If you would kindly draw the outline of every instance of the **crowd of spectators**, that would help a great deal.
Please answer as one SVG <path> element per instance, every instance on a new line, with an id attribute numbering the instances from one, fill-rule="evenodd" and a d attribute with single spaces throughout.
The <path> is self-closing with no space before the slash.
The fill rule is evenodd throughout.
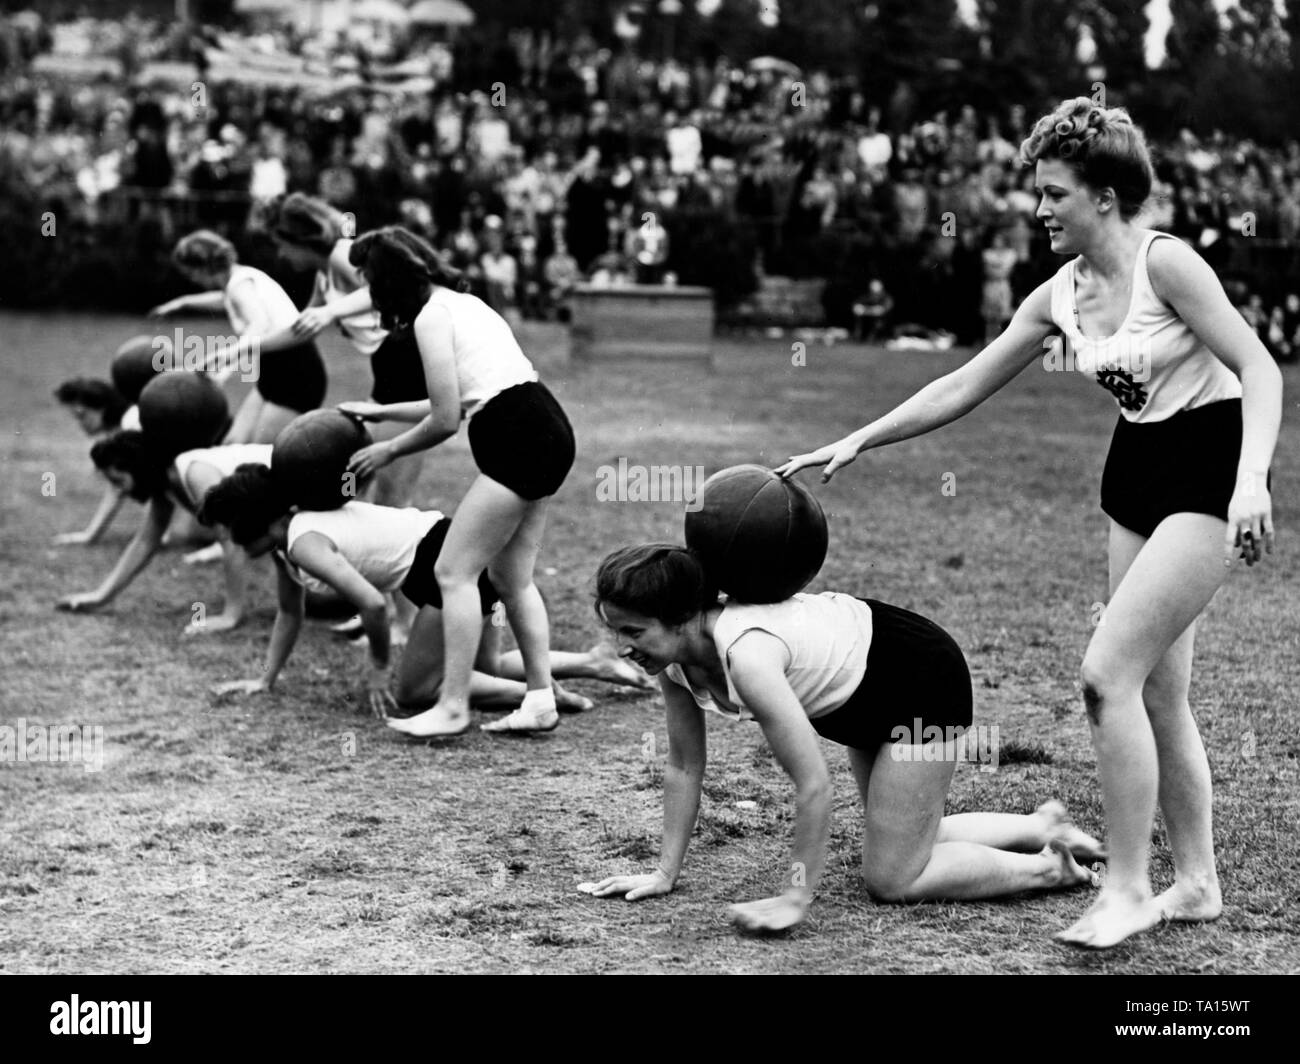
<path id="1" fill-rule="evenodd" d="M 979 339 L 1005 302 L 1002 283 L 1017 300 L 1053 266 L 1034 213 L 1033 173 L 1019 167 L 1017 149 L 1035 115 L 1018 104 L 993 115 L 974 108 L 923 115 L 906 83 L 889 100 L 868 100 L 852 82 L 770 61 L 756 63 L 651 61 L 580 39 L 562 47 L 517 34 L 509 74 L 478 84 L 448 63 L 429 92 L 388 91 L 355 78 L 335 90 L 196 79 L 169 85 L 109 80 L 76 84 L 31 74 L 28 64 L 43 38 L 35 29 L 0 49 L 0 187 L 23 186 L 90 226 L 112 210 L 153 221 L 167 241 L 200 224 L 239 238 L 257 227 L 262 207 L 287 191 L 306 190 L 355 215 L 359 229 L 399 221 L 421 232 L 472 272 L 493 302 L 543 317 L 562 313 L 564 293 L 579 280 L 701 281 L 694 259 L 674 255 L 674 235 L 696 228 L 741 227 L 752 236 L 750 270 L 828 278 L 824 307 L 830 321 L 878 334 L 906 322 L 948 330 L 964 341 Z M 1270 290 L 1242 292 L 1242 306 L 1260 296 L 1264 335 L 1287 315 L 1282 278 L 1295 285 L 1300 240 L 1300 141 L 1278 148 L 1184 130 L 1173 142 L 1154 145 L 1159 180 L 1148 223 L 1166 227 L 1213 258 L 1247 235 L 1272 250 Z M 131 34 L 133 53 L 203 60 L 203 41 L 141 24 Z M 311 41 L 284 35 L 269 47 L 310 51 Z"/>

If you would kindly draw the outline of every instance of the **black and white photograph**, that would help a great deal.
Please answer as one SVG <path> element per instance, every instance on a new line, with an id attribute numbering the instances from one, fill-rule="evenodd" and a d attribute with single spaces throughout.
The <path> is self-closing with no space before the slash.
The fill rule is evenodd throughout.
<path id="1" fill-rule="evenodd" d="M 1085 1039 L 1250 1042 L 1273 1022 L 1253 977 L 1300 974 L 1300 575 L 1294 530 L 1300 486 L 1300 0 L 0 0 L 0 930 L 0 974 L 18 975 L 33 1044 L 196 1046 L 176 976 L 752 975 L 1161 977 L 1068 984 Z M 950 983 L 987 1006 L 1045 983 Z M 1023 1031 L 1050 1034 L 1057 991 L 1042 990 Z M 267 1009 L 261 983 L 232 980 L 215 993 Z M 324 1010 L 380 993 L 364 981 L 324 992 Z M 895 980 L 875 1008 L 921 1008 Z"/>

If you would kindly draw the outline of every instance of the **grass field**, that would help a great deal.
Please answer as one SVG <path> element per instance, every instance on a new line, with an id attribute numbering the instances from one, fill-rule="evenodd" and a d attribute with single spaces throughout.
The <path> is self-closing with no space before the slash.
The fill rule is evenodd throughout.
<path id="1" fill-rule="evenodd" d="M 104 545 L 53 548 L 52 534 L 84 525 L 101 492 L 76 428 L 49 395 L 67 375 L 105 372 L 108 353 L 142 324 L 122 317 L 0 316 L 4 364 L 0 559 L 1 723 L 103 725 L 103 771 L 65 764 L 0 764 L 0 970 L 11 972 L 362 972 L 1029 973 L 1293 972 L 1300 970 L 1295 869 L 1300 865 L 1296 518 L 1300 471 L 1300 380 L 1293 368 L 1273 487 L 1281 550 L 1262 568 L 1235 571 L 1202 620 L 1192 698 L 1213 766 L 1216 846 L 1227 910 L 1216 925 L 1164 927 L 1102 956 L 1069 951 L 1049 938 L 1087 904 L 1089 892 L 960 905 L 875 906 L 860 889 L 860 810 L 843 751 L 826 743 L 836 803 L 827 875 L 808 922 L 784 939 L 741 938 L 724 918 L 727 903 L 773 894 L 788 865 L 793 791 L 754 727 L 712 720 L 704 805 L 683 876 L 673 896 L 635 904 L 577 894 L 575 883 L 652 865 L 658 849 L 665 728 L 657 697 L 575 682 L 598 706 L 537 739 L 495 739 L 477 731 L 443 748 L 407 743 L 361 711 L 361 652 L 334 640 L 319 621 L 308 624 L 276 695 L 262 702 L 214 703 L 209 684 L 258 674 L 274 610 L 273 585 L 259 587 L 250 623 L 228 636 L 181 642 L 194 603 L 218 601 L 220 567 L 190 571 L 169 551 L 104 614 L 56 614 L 56 597 L 95 587 L 130 535 L 140 511 L 126 510 Z M 959 765 L 948 810 L 1026 811 L 1059 795 L 1086 829 L 1102 833 L 1095 767 L 1075 678 L 1105 588 L 1105 522 L 1095 498 L 1115 405 L 1095 384 L 1033 368 L 985 407 L 943 432 L 866 456 L 818 493 L 831 521 L 831 555 L 813 587 L 880 597 L 934 617 L 961 642 L 975 674 L 977 723 L 999 725 L 1002 750 L 997 772 Z M 539 579 L 551 607 L 554 645 L 577 649 L 601 638 L 589 601 L 593 568 L 607 550 L 637 541 L 680 538 L 681 504 L 596 501 L 599 466 L 617 463 L 721 467 L 743 461 L 773 463 L 870 419 L 964 356 L 810 346 L 805 367 L 792 366 L 789 341 L 721 341 L 715 370 L 567 365 L 550 336 L 528 345 L 579 432 L 579 460 L 555 506 Z M 463 435 L 427 458 L 418 501 L 453 511 L 473 469 Z M 367 365 L 330 336 L 331 400 L 365 396 Z M 1170 879 L 1167 843 L 1156 826 L 1156 885 Z"/>

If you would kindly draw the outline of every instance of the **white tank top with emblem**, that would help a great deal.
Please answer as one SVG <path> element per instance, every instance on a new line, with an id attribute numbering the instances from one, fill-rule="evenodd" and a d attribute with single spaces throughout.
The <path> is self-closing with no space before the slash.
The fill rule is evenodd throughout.
<path id="1" fill-rule="evenodd" d="M 445 308 L 450 315 L 453 334 L 453 352 L 463 419 L 469 418 L 492 397 L 518 384 L 538 381 L 538 373 L 520 348 L 508 323 L 485 303 L 473 295 L 457 292 L 439 285 L 434 287 L 429 301 Z"/>
<path id="2" fill-rule="evenodd" d="M 1178 413 L 1218 401 L 1242 397 L 1241 383 L 1235 374 L 1205 346 L 1185 321 L 1153 290 L 1147 266 L 1148 249 L 1157 238 L 1176 239 L 1169 234 L 1147 229 L 1135 261 L 1128 313 L 1117 331 L 1107 338 L 1089 338 L 1081 330 L 1076 299 L 1076 258 L 1062 266 L 1053 277 L 1051 292 L 1051 317 L 1066 338 L 1073 368 L 1089 373 L 1116 398 L 1122 416 L 1132 423 L 1160 422 Z"/>
<path id="3" fill-rule="evenodd" d="M 300 511 L 291 518 L 287 531 L 285 551 L 280 555 L 295 580 L 310 590 L 328 594 L 332 589 L 294 564 L 288 557 L 297 541 L 305 534 L 315 532 L 330 540 L 341 555 L 373 586 L 381 592 L 392 592 L 401 586 L 409 572 L 421 541 L 444 515 L 439 511 L 389 507 L 353 500 L 333 511 Z"/>
<path id="4" fill-rule="evenodd" d="M 668 680 L 686 688 L 700 707 L 735 720 L 753 720 L 753 715 L 741 700 L 733 682 L 729 657 L 732 646 L 746 631 L 764 631 L 783 641 L 791 657 L 784 674 L 809 719 L 825 715 L 844 704 L 864 679 L 873 631 L 871 606 L 856 597 L 835 591 L 815 594 L 800 593 L 782 602 L 767 605 L 727 603 L 715 625 L 713 636 L 726 678 L 728 699 L 739 709 L 735 713 L 720 705 L 707 689 L 692 687 L 680 665 L 672 664 L 663 671 Z"/>

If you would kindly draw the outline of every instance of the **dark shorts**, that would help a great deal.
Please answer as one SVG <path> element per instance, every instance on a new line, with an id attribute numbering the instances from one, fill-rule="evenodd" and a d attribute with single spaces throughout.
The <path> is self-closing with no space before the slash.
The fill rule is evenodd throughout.
<path id="1" fill-rule="evenodd" d="M 1134 424 L 1121 416 L 1116 424 L 1101 481 L 1101 508 L 1112 520 L 1141 536 L 1149 537 L 1164 518 L 1179 512 L 1204 513 L 1226 520 L 1229 503 L 1235 489 L 1242 434 L 1242 409 L 1240 399 L 1228 399 L 1180 412 L 1163 421 Z"/>
<path id="2" fill-rule="evenodd" d="M 260 356 L 260 369 L 257 390 L 265 400 L 301 413 L 305 413 L 319 408 L 325 397 L 327 389 L 327 377 L 324 364 L 314 340 L 295 347 L 266 353 Z"/>
<path id="3" fill-rule="evenodd" d="M 401 592 L 417 607 L 431 606 L 437 609 L 443 608 L 441 590 L 435 575 L 435 566 L 451 525 L 451 518 L 443 517 L 430 530 L 420 542 L 408 574 L 400 588 Z M 485 571 L 479 578 L 478 584 L 482 613 L 487 616 L 500 598 Z"/>
<path id="4" fill-rule="evenodd" d="M 391 331 L 377 350 L 370 357 L 373 378 L 372 397 L 374 402 L 386 404 L 428 399 L 429 395 L 423 365 L 412 329 L 408 326 Z"/>
<path id="5" fill-rule="evenodd" d="M 529 382 L 506 389 L 487 401 L 471 418 L 468 433 L 470 447 L 479 471 L 530 502 L 555 494 L 572 467 L 576 453 L 573 430 L 562 408 L 546 386 L 538 382 Z"/>
<path id="6" fill-rule="evenodd" d="M 960 647 L 946 631 L 923 616 L 877 600 L 863 599 L 872 609 L 873 632 L 864 679 L 843 706 L 809 721 L 820 736 L 842 745 L 869 752 L 896 739 L 895 728 L 905 728 L 911 745 L 923 744 L 925 731 L 932 727 L 954 729 L 953 736 L 969 727 L 973 718 L 973 696 L 969 671 Z"/>

